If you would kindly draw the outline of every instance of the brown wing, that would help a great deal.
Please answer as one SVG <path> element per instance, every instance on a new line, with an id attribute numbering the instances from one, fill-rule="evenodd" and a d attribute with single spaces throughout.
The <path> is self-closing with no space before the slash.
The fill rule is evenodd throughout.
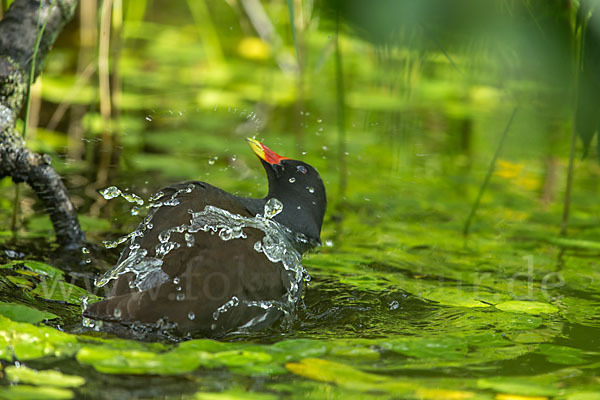
<path id="1" fill-rule="evenodd" d="M 154 323 L 162 317 L 177 323 L 181 330 L 196 330 L 210 335 L 230 330 L 264 314 L 264 310 L 258 307 L 248 307 L 242 304 L 219 313 L 217 320 L 213 318 L 214 313 L 235 296 L 239 301 L 281 300 L 290 281 L 290 277 L 281 264 L 272 263 L 261 253 L 254 250 L 254 243 L 262 239 L 264 235 L 262 231 L 251 228 L 244 228 L 247 238 L 224 241 L 217 235 L 201 231 L 194 234 L 193 246 L 187 247 L 183 233 L 173 233 L 170 240 L 181 243 L 180 247 L 169 252 L 163 259 L 162 270 L 168 275 L 169 280 L 157 286 L 142 291 L 130 288 L 131 274 L 120 275 L 112 295 L 103 301 L 90 305 L 83 314 L 90 318 L 135 322 Z M 206 184 L 193 182 L 194 190 L 190 193 L 180 193 L 177 197 L 180 203 L 176 206 L 161 206 L 152 217 L 153 228 L 135 241 L 153 257 L 160 232 L 189 221 L 191 216 L 187 210 L 200 211 L 210 204 L 244 216 L 252 216 L 232 195 Z M 166 198 L 191 183 L 185 183 L 162 190 Z M 121 258 L 128 256 L 126 250 Z"/>

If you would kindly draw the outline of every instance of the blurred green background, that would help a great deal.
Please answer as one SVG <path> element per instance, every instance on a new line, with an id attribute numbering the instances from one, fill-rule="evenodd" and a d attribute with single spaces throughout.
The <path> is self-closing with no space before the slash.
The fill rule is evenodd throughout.
<path id="1" fill-rule="evenodd" d="M 579 109 L 579 134 L 589 142 L 597 125 L 597 92 L 578 102 L 577 78 L 585 82 L 582 63 L 593 73 L 595 49 L 586 52 L 592 59 L 578 60 L 586 31 L 593 37 L 595 20 L 587 14 L 594 4 L 565 1 L 534 2 L 528 1 L 427 1 L 416 4 L 409 1 L 311 1 L 228 1 L 115 1 L 107 12 L 95 1 L 82 1 L 78 16 L 65 29 L 45 63 L 43 74 L 34 87 L 28 146 L 53 156 L 55 168 L 63 175 L 82 216 L 109 217 L 112 212 L 96 192 L 111 184 L 145 195 L 175 180 L 202 179 L 244 194 L 262 195 L 262 173 L 245 147 L 244 136 L 256 136 L 282 154 L 303 159 L 315 165 L 325 177 L 334 211 L 372 194 L 395 197 L 412 176 L 428 177 L 449 182 L 463 194 L 465 204 L 472 202 L 514 108 L 519 109 L 500 154 L 500 178 L 519 178 L 514 187 L 547 208 L 560 207 L 569 150 L 569 135 Z M 592 161 L 596 153 L 595 138 L 589 146 L 578 140 L 575 195 L 596 181 L 598 169 L 593 161 L 578 162 L 584 150 Z M 19 217 L 22 231 L 31 232 L 41 227 L 35 202 L 26 197 Z M 2 226 L 10 221 L 13 184 L 6 178 L 2 185 Z M 110 35 L 101 36 L 99 26 L 110 26 Z M 587 207 L 588 193 L 574 207 Z M 392 181 L 389 190 L 377 181 Z M 594 89 L 595 79 L 581 86 Z M 290 24 L 290 3 L 295 11 Z M 335 54 L 339 34 L 339 59 Z"/>
<path id="2" fill-rule="evenodd" d="M 71 194 L 89 241 L 96 243 L 128 233 L 140 222 L 123 199 L 106 202 L 97 191 L 113 185 L 146 198 L 164 185 L 187 179 L 202 180 L 243 196 L 262 196 L 267 192 L 265 174 L 243 139 L 255 136 L 281 155 L 301 159 L 316 167 L 324 178 L 329 202 L 322 237 L 324 246 L 304 259 L 312 278 L 292 331 L 273 330 L 254 336 L 233 336 L 219 342 L 196 338 L 185 342 L 141 343 L 81 329 L 80 296 L 95 290 L 84 286 L 79 266 L 55 260 L 52 226 L 28 188 L 22 189 L 16 242 L 10 228 L 15 187 L 9 179 L 0 180 L 0 247 L 17 252 L 1 254 L 0 357 L 6 373 L 0 383 L 0 397 L 170 398 L 227 399 L 318 398 L 374 398 L 537 400 L 600 400 L 600 251 L 599 174 L 597 128 L 600 122 L 600 49 L 597 1 L 351 0 L 180 0 L 82 1 L 76 18 L 64 29 L 33 89 L 27 146 L 51 155 Z M 102 273 L 118 255 L 115 249 L 109 254 L 82 255 L 86 273 Z M 570 154 L 574 157 L 567 236 L 562 230 Z M 44 282 L 71 290 L 47 295 Z M 14 368 L 15 359 L 38 371 Z M 462 235 L 470 215 L 469 236 Z M 473 205 L 481 192 L 481 201 L 475 213 Z"/>

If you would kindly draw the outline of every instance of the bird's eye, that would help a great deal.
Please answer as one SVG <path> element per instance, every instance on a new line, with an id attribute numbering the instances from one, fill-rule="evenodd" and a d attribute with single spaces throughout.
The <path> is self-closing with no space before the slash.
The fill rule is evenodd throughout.
<path id="1" fill-rule="evenodd" d="M 298 165 L 297 167 L 297 171 L 303 174 L 306 174 L 308 172 L 306 167 L 305 167 L 302 165 Z"/>

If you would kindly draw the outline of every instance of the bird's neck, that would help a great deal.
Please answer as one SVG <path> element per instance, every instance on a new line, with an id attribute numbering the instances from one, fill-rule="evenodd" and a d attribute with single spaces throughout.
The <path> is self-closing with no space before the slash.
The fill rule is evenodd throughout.
<path id="1" fill-rule="evenodd" d="M 303 233 L 308 241 L 307 243 L 299 243 L 299 249 L 302 253 L 319 245 L 320 241 L 319 237 L 314 235 L 318 228 L 305 226 L 297 226 L 298 222 L 302 225 L 310 223 L 311 219 L 308 216 L 304 218 L 300 217 L 305 211 L 301 209 L 297 209 L 296 200 L 281 198 L 269 194 L 264 198 L 241 198 L 241 202 L 252 215 L 264 215 L 264 209 L 266 204 L 269 199 L 275 197 L 283 203 L 284 207 L 282 212 L 274 217 L 274 220 L 280 223 L 289 229 L 294 233 Z"/>

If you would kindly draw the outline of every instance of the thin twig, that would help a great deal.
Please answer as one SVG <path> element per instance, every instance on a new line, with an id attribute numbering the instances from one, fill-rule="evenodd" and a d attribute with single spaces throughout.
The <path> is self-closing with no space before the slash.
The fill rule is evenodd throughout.
<path id="1" fill-rule="evenodd" d="M 573 177 L 576 140 L 577 132 L 576 119 L 578 102 L 577 100 L 579 95 L 578 91 L 580 75 L 579 73 L 582 66 L 583 47 L 584 35 L 584 30 L 589 29 L 586 22 L 583 23 L 579 29 L 579 40 L 577 40 L 577 27 L 575 32 L 576 48 L 576 62 L 574 76 L 573 109 L 573 121 L 571 126 L 570 141 L 569 160 L 567 174 L 567 178 L 563 208 L 563 213 L 561 223 L 560 236 L 566 236 L 570 211 L 570 205 Z"/>
<path id="2" fill-rule="evenodd" d="M 102 135 L 100 147 L 100 159 L 97 174 L 97 181 L 96 183 L 98 187 L 105 185 L 108 178 L 108 170 L 110 166 L 112 143 L 111 108 L 109 56 L 110 44 L 112 0 L 104 0 L 102 6 L 100 28 L 100 36 L 98 66 L 99 82 L 100 104 L 100 112 L 103 124 Z"/>
<path id="3" fill-rule="evenodd" d="M 298 63 L 300 63 L 300 59 L 299 48 L 298 44 L 297 37 L 295 22 L 294 1 L 292 0 L 287 0 L 287 3 L 291 29 L 293 41 L 295 46 Z"/>
<path id="4" fill-rule="evenodd" d="M 51 131 L 55 130 L 67 110 L 72 104 L 75 97 L 80 91 L 83 85 L 87 83 L 96 69 L 96 66 L 93 62 L 88 64 L 80 75 L 78 76 L 76 81 L 56 109 L 45 128 Z"/>
<path id="5" fill-rule="evenodd" d="M 497 147 L 494 155 L 490 163 L 487 173 L 483 182 L 481 186 L 477 197 L 472 207 L 463 229 L 463 235 L 466 236 L 469 234 L 469 231 L 472 220 L 479 206 L 482 197 L 490 180 L 494 170 L 496 162 L 501 152 L 501 150 L 513 121 L 518 109 L 517 105 L 513 110 L 511 115 L 505 128 L 499 143 Z"/>
<path id="6" fill-rule="evenodd" d="M 23 137 L 26 142 L 27 136 L 27 132 L 30 108 L 31 98 L 31 87 L 32 87 L 35 75 L 35 70 L 37 54 L 42 38 L 45 29 L 49 18 L 46 18 L 38 34 L 34 48 L 29 76 L 26 103 L 25 120 L 23 132 Z M 40 28 L 42 6 L 43 2 L 41 0 L 38 11 L 38 18 L 37 27 Z M 54 7 L 54 0 L 53 0 L 48 8 Z"/>
<path id="7" fill-rule="evenodd" d="M 342 201 L 345 195 L 347 184 L 346 146 L 345 115 L 345 99 L 344 80 L 342 58 L 339 39 L 340 23 L 340 17 L 338 13 L 336 20 L 335 62 L 336 72 L 337 100 L 337 114 L 338 136 L 338 167 L 339 175 L 338 198 Z"/>
<path id="8" fill-rule="evenodd" d="M 26 106 L 23 133 L 23 140 L 26 141 L 31 103 L 31 90 L 35 76 L 35 71 L 37 55 L 46 25 L 49 19 L 49 16 L 41 25 L 42 13 L 42 1 L 40 1 L 38 12 L 38 20 L 36 26 L 40 30 L 37 37 L 33 51 L 32 59 L 29 74 L 26 101 Z M 11 222 L 12 239 L 16 239 L 17 235 L 17 223 L 18 215 L 20 212 L 20 185 L 16 183 Z M 50 4 L 49 9 L 54 6 L 54 0 Z"/>

